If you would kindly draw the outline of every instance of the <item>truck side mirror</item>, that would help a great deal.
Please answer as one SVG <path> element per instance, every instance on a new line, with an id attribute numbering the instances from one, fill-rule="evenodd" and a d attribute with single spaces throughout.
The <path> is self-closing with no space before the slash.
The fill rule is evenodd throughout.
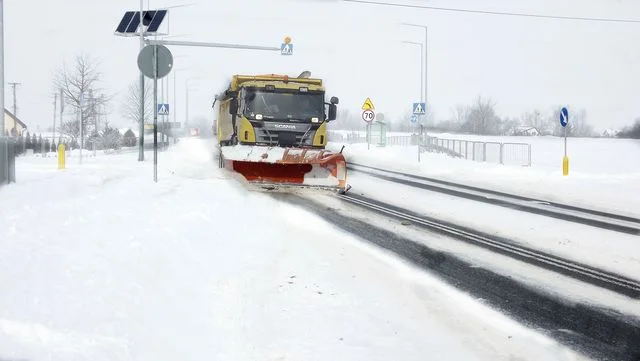
<path id="1" fill-rule="evenodd" d="M 238 101 L 236 98 L 232 98 L 230 101 L 229 113 L 232 115 L 233 115 L 237 114 L 238 110 Z"/>
<path id="2" fill-rule="evenodd" d="M 339 99 L 338 98 L 334 96 L 335 97 L 331 97 L 330 102 L 332 104 L 337 104 L 339 103 Z"/>
<path id="3" fill-rule="evenodd" d="M 336 119 L 337 117 L 337 106 L 334 104 L 329 104 L 328 114 L 328 118 L 327 121 L 331 121 Z"/>

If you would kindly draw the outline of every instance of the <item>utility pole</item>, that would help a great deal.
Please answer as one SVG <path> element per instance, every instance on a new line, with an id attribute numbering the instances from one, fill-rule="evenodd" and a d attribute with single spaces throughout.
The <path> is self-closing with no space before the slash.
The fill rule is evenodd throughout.
<path id="1" fill-rule="evenodd" d="M 13 100 L 13 113 L 17 118 L 17 102 L 16 89 L 18 85 L 21 85 L 21 83 L 15 82 L 10 82 L 9 85 L 12 86 Z"/>

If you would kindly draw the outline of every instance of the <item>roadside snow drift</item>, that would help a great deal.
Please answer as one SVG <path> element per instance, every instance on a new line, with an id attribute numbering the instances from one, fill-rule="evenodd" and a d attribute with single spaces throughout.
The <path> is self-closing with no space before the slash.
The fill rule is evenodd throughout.
<path id="1" fill-rule="evenodd" d="M 441 360 L 573 360 L 581 358 L 552 340 L 523 327 L 456 290 L 335 229 L 320 218 L 261 193 L 249 193 L 218 169 L 207 141 L 189 139 L 160 156 L 159 183 L 153 183 L 150 152 L 145 163 L 136 162 L 137 153 L 87 158 L 81 166 L 72 157 L 65 172 L 56 170 L 56 158 L 22 157 L 17 162 L 17 183 L 0 189 L 0 359 L 39 360 L 418 360 L 428 359 Z"/>

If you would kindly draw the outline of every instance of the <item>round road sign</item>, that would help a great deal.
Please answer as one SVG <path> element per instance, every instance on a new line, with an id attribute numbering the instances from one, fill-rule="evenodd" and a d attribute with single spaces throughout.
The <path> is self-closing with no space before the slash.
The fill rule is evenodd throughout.
<path id="1" fill-rule="evenodd" d="M 150 78 L 154 78 L 154 64 L 155 62 L 157 67 L 156 72 L 157 79 L 162 78 L 170 73 L 173 63 L 173 58 L 169 49 L 162 45 L 148 45 L 141 50 L 138 56 L 138 66 L 141 72 L 146 76 Z M 157 56 L 157 62 L 155 55 L 154 57 L 154 52 Z"/>
<path id="2" fill-rule="evenodd" d="M 561 110 L 560 115 L 560 123 L 562 127 L 566 127 L 569 122 L 569 116 L 568 109 L 565 107 L 564 106 Z"/>
<path id="3" fill-rule="evenodd" d="M 362 112 L 362 118 L 365 122 L 370 123 L 375 119 L 375 113 L 373 110 L 367 109 Z"/>

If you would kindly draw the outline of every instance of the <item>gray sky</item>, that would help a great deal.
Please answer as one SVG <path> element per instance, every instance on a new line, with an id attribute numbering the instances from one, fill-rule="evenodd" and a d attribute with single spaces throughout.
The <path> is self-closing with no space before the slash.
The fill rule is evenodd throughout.
<path id="1" fill-rule="evenodd" d="M 378 111 L 393 117 L 403 115 L 420 96 L 420 53 L 418 47 L 402 44 L 402 40 L 422 42 L 425 36 L 421 29 L 400 26 L 400 21 L 429 25 L 428 100 L 438 119 L 448 118 L 455 103 L 469 103 L 477 94 L 494 98 L 501 116 L 516 116 L 538 107 L 548 114 L 554 105 L 567 104 L 574 108 L 586 108 L 589 121 L 598 129 L 624 126 L 640 115 L 640 24 L 623 24 L 537 19 L 441 12 L 346 3 L 335 0 L 220 0 L 164 1 L 150 0 L 151 8 L 191 3 L 196 5 L 171 10 L 170 25 L 174 39 L 278 46 L 285 35 L 293 37 L 294 57 L 284 57 L 277 53 L 236 50 L 172 47 L 178 72 L 177 105 L 178 121 L 185 116 L 185 77 L 193 77 L 195 86 L 190 97 L 190 115 L 212 117 L 210 106 L 213 94 L 226 86 L 225 82 L 235 73 L 285 73 L 296 75 L 305 69 L 327 80 L 328 95 L 339 96 L 341 106 L 358 113 L 365 98 L 370 95 Z M 49 127 L 52 121 L 52 78 L 63 61 L 71 62 L 76 54 L 84 52 L 100 60 L 104 76 L 103 89 L 116 96 L 111 105 L 110 123 L 130 125 L 121 115 L 121 95 L 138 76 L 136 60 L 140 40 L 114 36 L 114 31 L 124 11 L 139 8 L 137 0 L 59 0 L 5 0 L 5 77 L 7 82 L 21 82 L 18 92 L 18 114 L 32 129 Z M 432 0 L 415 0 L 408 3 L 502 11 L 517 11 L 547 14 L 640 19 L 640 2 L 633 0 Z M 6 87 L 6 107 L 11 110 L 12 100 L 10 87 Z"/>

